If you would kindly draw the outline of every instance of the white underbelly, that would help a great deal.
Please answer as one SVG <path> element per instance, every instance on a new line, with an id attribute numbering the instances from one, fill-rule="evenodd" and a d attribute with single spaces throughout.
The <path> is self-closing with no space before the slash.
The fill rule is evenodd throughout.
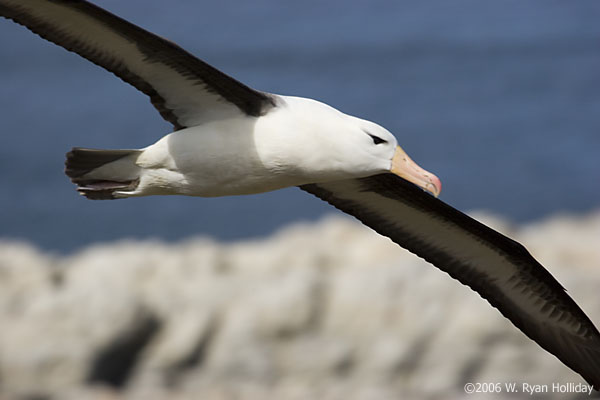
<path id="1" fill-rule="evenodd" d="M 139 158 L 137 164 L 144 167 L 136 195 L 167 194 L 179 194 L 208 197 L 259 193 L 307 183 L 288 169 L 265 163 L 257 151 L 254 140 L 252 119 L 242 119 L 190 128 L 175 132 L 166 136 L 145 150 Z"/>

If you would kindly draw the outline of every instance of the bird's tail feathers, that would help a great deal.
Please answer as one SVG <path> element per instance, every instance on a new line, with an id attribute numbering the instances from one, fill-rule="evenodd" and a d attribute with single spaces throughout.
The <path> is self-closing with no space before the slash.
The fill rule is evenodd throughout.
<path id="1" fill-rule="evenodd" d="M 115 192 L 133 192 L 138 185 L 141 168 L 135 162 L 142 150 L 113 150 L 91 149 L 76 147 L 66 154 L 65 173 L 77 187 L 78 191 L 89 199 L 100 200 L 114 199 L 128 196 L 120 196 Z"/>

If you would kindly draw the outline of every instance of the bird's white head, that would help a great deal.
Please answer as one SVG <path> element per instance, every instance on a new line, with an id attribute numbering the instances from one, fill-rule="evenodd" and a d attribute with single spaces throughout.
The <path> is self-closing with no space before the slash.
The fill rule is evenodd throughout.
<path id="1" fill-rule="evenodd" d="M 350 117 L 359 128 L 360 126 L 360 130 L 354 130 L 353 140 L 361 143 L 362 156 L 367 160 L 366 164 L 383 172 L 390 172 L 428 191 L 437 197 L 441 190 L 441 182 L 439 178 L 433 174 L 425 170 L 415 163 L 397 143 L 396 138 L 386 129 L 372 122 L 364 120 L 354 117 Z"/>
<path id="2" fill-rule="evenodd" d="M 323 182 L 351 178 L 363 177 L 390 172 L 403 178 L 437 196 L 441 189 L 440 180 L 434 175 L 424 170 L 411 160 L 398 144 L 396 138 L 386 129 L 375 123 L 345 114 L 323 103 L 309 99 L 285 96 L 286 106 L 258 120 L 255 132 L 255 141 L 261 158 L 269 170 L 282 171 L 287 175 L 297 175 L 302 180 L 300 184 Z"/>

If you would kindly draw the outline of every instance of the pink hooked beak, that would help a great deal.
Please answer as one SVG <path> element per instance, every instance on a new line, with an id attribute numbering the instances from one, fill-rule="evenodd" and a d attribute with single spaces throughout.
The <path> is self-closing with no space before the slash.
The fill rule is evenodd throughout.
<path id="1" fill-rule="evenodd" d="M 442 185 L 440 179 L 433 174 L 423 169 L 414 162 L 404 151 L 400 146 L 397 145 L 395 153 L 392 159 L 392 163 L 390 171 L 400 177 L 414 184 L 431 193 L 436 197 L 440 194 Z"/>

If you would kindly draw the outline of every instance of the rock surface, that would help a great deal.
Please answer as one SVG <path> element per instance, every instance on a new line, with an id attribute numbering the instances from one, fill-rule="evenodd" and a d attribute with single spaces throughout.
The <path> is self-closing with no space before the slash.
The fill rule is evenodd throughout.
<path id="1" fill-rule="evenodd" d="M 474 395 L 470 398 L 511 398 L 504 388 L 505 383 L 529 384 L 582 383 L 582 379 L 526 337 L 473 292 L 430 265 L 354 221 L 337 217 L 312 225 L 296 225 L 264 240 L 222 244 L 201 237 L 176 244 L 153 242 L 123 242 L 93 246 L 68 256 L 52 256 L 24 243 L 0 242 L 0 399 L 262 399 L 400 399 L 413 398 L 444 399 L 465 397 L 465 383 L 502 383 L 502 393 Z M 525 244 L 535 257 L 563 284 L 592 320 L 600 325 L 600 213 L 579 217 L 558 217 L 519 228 L 497 219 L 478 213 L 477 218 Z M 577 397 L 575 393 L 564 393 L 560 398 Z"/>

